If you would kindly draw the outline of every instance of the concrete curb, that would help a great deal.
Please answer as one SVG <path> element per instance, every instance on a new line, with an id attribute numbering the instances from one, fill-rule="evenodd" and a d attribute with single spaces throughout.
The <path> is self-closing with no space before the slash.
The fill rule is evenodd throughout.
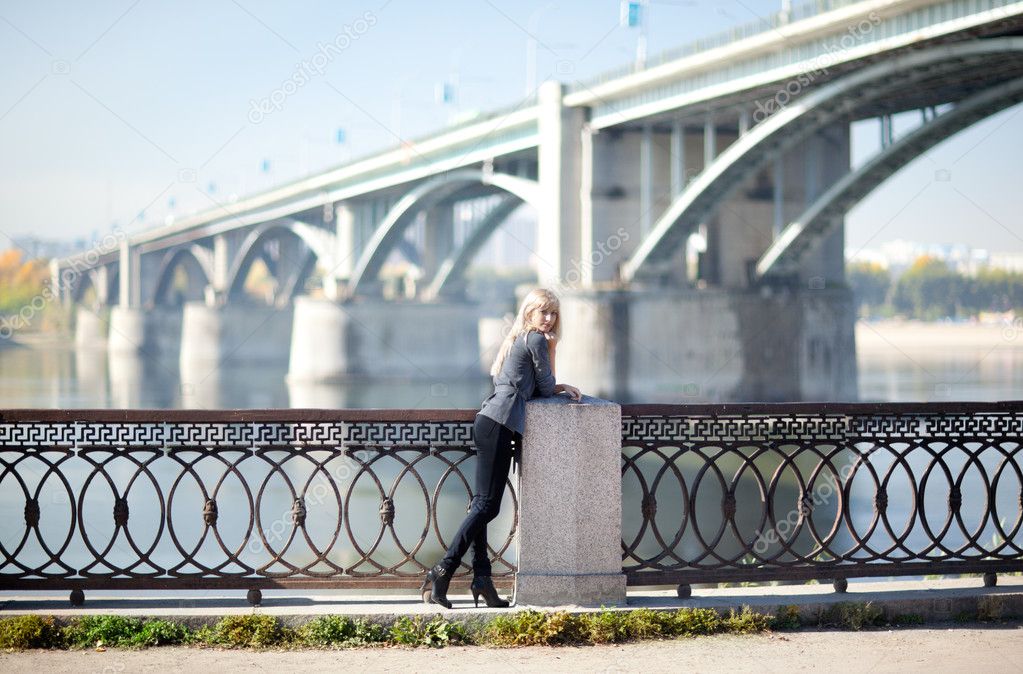
<path id="1" fill-rule="evenodd" d="M 695 588 L 692 596 L 681 600 L 673 591 L 657 590 L 630 593 L 627 605 L 609 610 L 711 608 L 724 613 L 747 606 L 760 613 L 776 614 L 785 607 L 794 607 L 802 622 L 814 624 L 852 604 L 872 604 L 889 620 L 909 617 L 914 623 L 962 619 L 1023 617 L 1023 576 L 999 576 L 999 586 L 983 587 L 981 577 L 929 581 L 851 582 L 847 593 L 835 593 L 829 585 L 796 585 L 741 588 Z M 297 626 L 322 615 L 342 615 L 386 624 L 401 616 L 436 616 L 463 621 L 488 621 L 496 616 L 532 607 L 520 604 L 508 609 L 475 608 L 469 596 L 452 596 L 455 609 L 447 610 L 392 595 L 354 596 L 341 593 L 299 597 L 265 593 L 263 606 L 251 608 L 239 594 L 216 596 L 204 593 L 188 596 L 141 598 L 112 593 L 88 597 L 84 607 L 70 608 L 66 595 L 11 596 L 0 602 L 0 618 L 26 614 L 51 615 L 63 620 L 86 615 L 115 615 L 172 620 L 194 627 L 211 624 L 228 615 L 264 614 L 277 616 L 285 626 Z M 600 607 L 568 606 L 540 608 L 546 611 L 565 610 L 575 613 L 601 610 Z"/>

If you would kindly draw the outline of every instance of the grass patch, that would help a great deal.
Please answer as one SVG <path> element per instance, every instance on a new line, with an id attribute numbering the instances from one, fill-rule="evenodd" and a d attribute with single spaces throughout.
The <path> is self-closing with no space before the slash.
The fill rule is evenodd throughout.
<path id="1" fill-rule="evenodd" d="M 304 645 L 315 647 L 333 647 L 337 648 L 363 646 L 387 642 L 389 638 L 388 630 L 381 625 L 361 619 L 352 619 L 342 616 L 328 615 L 315 618 L 297 630 L 297 641 Z"/>
<path id="2" fill-rule="evenodd" d="M 729 616 L 725 617 L 722 622 L 723 631 L 736 634 L 750 634 L 762 632 L 770 630 L 774 617 L 752 611 L 749 607 L 744 606 L 738 614 L 734 609 L 730 609 Z"/>
<path id="3" fill-rule="evenodd" d="M 115 616 L 84 616 L 61 627 L 52 617 L 22 616 L 0 620 L 0 647 L 7 649 L 116 647 L 137 648 L 182 644 L 204 647 L 248 648 L 341 648 L 377 645 L 392 645 L 436 648 L 456 644 L 474 644 L 500 646 L 607 644 L 647 639 L 687 637 L 725 632 L 747 634 L 770 629 L 776 617 L 757 613 L 744 606 L 741 612 L 732 611 L 725 617 L 712 609 L 686 608 L 675 611 L 636 610 L 630 611 L 606 610 L 577 614 L 528 610 L 496 616 L 490 621 L 448 619 L 443 617 L 403 616 L 388 626 L 365 620 L 333 615 L 320 616 L 295 629 L 284 627 L 277 617 L 261 614 L 226 616 L 214 624 L 194 630 L 176 622 Z"/>
<path id="4" fill-rule="evenodd" d="M 771 628 L 777 630 L 791 630 L 798 629 L 802 624 L 800 613 L 800 609 L 798 605 L 784 605 L 779 607 L 777 613 L 774 615 Z"/>
<path id="5" fill-rule="evenodd" d="M 688 637 L 726 632 L 730 633 L 747 634 L 769 630 L 774 616 L 759 614 L 744 606 L 741 612 L 730 611 L 729 616 L 722 616 L 713 609 L 687 608 L 676 611 L 656 611 L 645 609 L 630 611 L 604 611 L 574 615 L 564 612 L 547 613 L 529 610 L 505 616 L 498 616 L 484 628 L 481 643 L 498 646 L 563 645 L 619 643 L 644 639 Z"/>
<path id="6" fill-rule="evenodd" d="M 33 615 L 26 615 L 7 618 L 0 621 L 0 648 L 19 650 L 38 648 L 55 648 L 64 646 L 63 634 L 51 616 L 44 617 Z"/>
<path id="7" fill-rule="evenodd" d="M 214 625 L 198 629 L 192 636 L 191 642 L 202 645 L 236 648 L 248 647 L 257 648 L 266 648 L 286 645 L 297 640 L 294 631 L 283 628 L 279 620 L 274 616 L 262 614 L 226 616 Z"/>
<path id="8" fill-rule="evenodd" d="M 397 645 L 412 646 L 442 647 L 451 644 L 462 644 L 467 642 L 467 633 L 463 624 L 446 620 L 439 617 L 431 620 L 427 620 L 421 616 L 412 617 L 402 616 L 393 623 L 390 628 L 390 640 Z"/>
<path id="9" fill-rule="evenodd" d="M 484 630 L 484 643 L 499 646 L 517 646 L 550 645 L 577 643 L 582 641 L 581 621 L 574 616 L 564 611 L 549 613 L 529 609 L 524 611 L 495 617 Z"/>
<path id="10" fill-rule="evenodd" d="M 139 648 L 163 645 L 173 645 L 185 642 L 189 635 L 189 630 L 181 624 L 160 620 L 143 620 L 121 616 L 86 616 L 74 620 L 62 629 L 63 639 L 69 648 L 88 648 L 98 646 L 110 646 L 124 648 Z"/>
<path id="11" fill-rule="evenodd" d="M 137 648 L 182 644 L 198 646 L 237 648 L 345 648 L 383 645 L 438 648 L 450 645 L 474 644 L 500 647 L 611 644 L 650 639 L 669 639 L 726 633 L 751 634 L 772 630 L 795 629 L 814 621 L 801 619 L 800 606 L 784 605 L 771 614 L 759 613 L 746 607 L 723 614 L 707 608 L 610 610 L 574 614 L 563 611 L 547 612 L 531 609 L 501 614 L 487 620 L 476 617 L 466 620 L 441 615 L 400 617 L 389 625 L 337 615 L 322 615 L 296 628 L 285 627 L 277 617 L 263 614 L 227 616 L 212 625 L 193 630 L 178 622 L 113 616 L 84 616 L 63 625 L 52 617 L 31 615 L 0 619 L 0 648 L 11 650 L 38 648 L 90 648 L 100 645 L 108 647 Z M 886 619 L 881 609 L 870 603 L 843 602 L 817 611 L 817 626 L 856 630 L 886 625 L 917 625 L 926 622 L 917 614 L 896 615 Z M 997 620 L 1005 616 L 1001 597 L 984 597 L 978 603 L 978 609 L 956 617 L 960 620 Z"/>

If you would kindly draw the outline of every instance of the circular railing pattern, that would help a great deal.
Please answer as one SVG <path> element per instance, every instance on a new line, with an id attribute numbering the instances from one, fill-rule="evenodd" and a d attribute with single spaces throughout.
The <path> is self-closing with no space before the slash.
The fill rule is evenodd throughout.
<path id="1" fill-rule="evenodd" d="M 418 587 L 424 573 L 437 562 L 470 502 L 475 453 L 472 438 L 472 411 L 339 411 L 327 420 L 323 412 L 284 410 L 275 412 L 26 411 L 6 412 L 0 418 L 0 573 L 0 589 L 117 588 Z M 513 575 L 512 543 L 517 522 L 517 496 L 509 480 L 508 515 L 492 524 L 490 547 L 497 580 Z M 464 563 L 459 576 L 470 571 Z"/>
<path id="2" fill-rule="evenodd" d="M 820 405 L 734 405 L 708 406 L 624 405 L 622 429 L 623 519 L 623 568 L 631 584 L 646 584 L 923 574 L 1023 568 L 1023 404 L 1003 403 L 943 410 L 937 405 Z"/>

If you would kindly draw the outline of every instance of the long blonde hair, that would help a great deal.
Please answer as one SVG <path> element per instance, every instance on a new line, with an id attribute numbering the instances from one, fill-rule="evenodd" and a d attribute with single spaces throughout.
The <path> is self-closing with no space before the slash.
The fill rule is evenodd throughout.
<path id="1" fill-rule="evenodd" d="M 537 288 L 530 291 L 524 298 L 521 304 L 517 315 L 499 350 L 490 370 L 491 376 L 497 376 L 515 340 L 521 335 L 539 329 L 538 325 L 532 322 L 538 309 L 542 313 L 548 310 L 553 310 L 558 312 L 551 332 L 559 339 L 561 335 L 561 326 L 560 303 L 558 298 L 551 290 L 544 288 Z"/>

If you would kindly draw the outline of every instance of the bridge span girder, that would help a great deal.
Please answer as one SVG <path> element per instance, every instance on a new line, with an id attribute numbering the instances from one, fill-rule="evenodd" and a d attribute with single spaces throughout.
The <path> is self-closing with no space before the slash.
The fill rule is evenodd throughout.
<path id="1" fill-rule="evenodd" d="M 818 199 L 796 219 L 790 223 L 759 260 L 756 267 L 756 281 L 794 273 L 803 259 L 847 212 L 886 180 L 923 153 L 962 130 L 1023 100 L 1023 77 L 987 89 L 956 104 L 953 108 L 930 120 L 884 149 L 858 169 L 847 174 Z"/>
<path id="2" fill-rule="evenodd" d="M 869 66 L 810 92 L 759 123 L 720 154 L 684 189 L 655 223 L 652 230 L 623 265 L 621 275 L 624 282 L 652 279 L 665 272 L 662 268 L 698 224 L 710 216 L 730 194 L 770 160 L 812 133 L 838 120 L 849 119 L 856 110 L 921 82 L 943 76 L 962 77 L 967 68 L 987 69 L 1005 78 L 1004 69 L 1008 66 L 1023 72 L 1023 38 L 1009 37 L 959 43 L 926 49 Z M 1002 71 L 992 68 L 996 62 Z"/>

